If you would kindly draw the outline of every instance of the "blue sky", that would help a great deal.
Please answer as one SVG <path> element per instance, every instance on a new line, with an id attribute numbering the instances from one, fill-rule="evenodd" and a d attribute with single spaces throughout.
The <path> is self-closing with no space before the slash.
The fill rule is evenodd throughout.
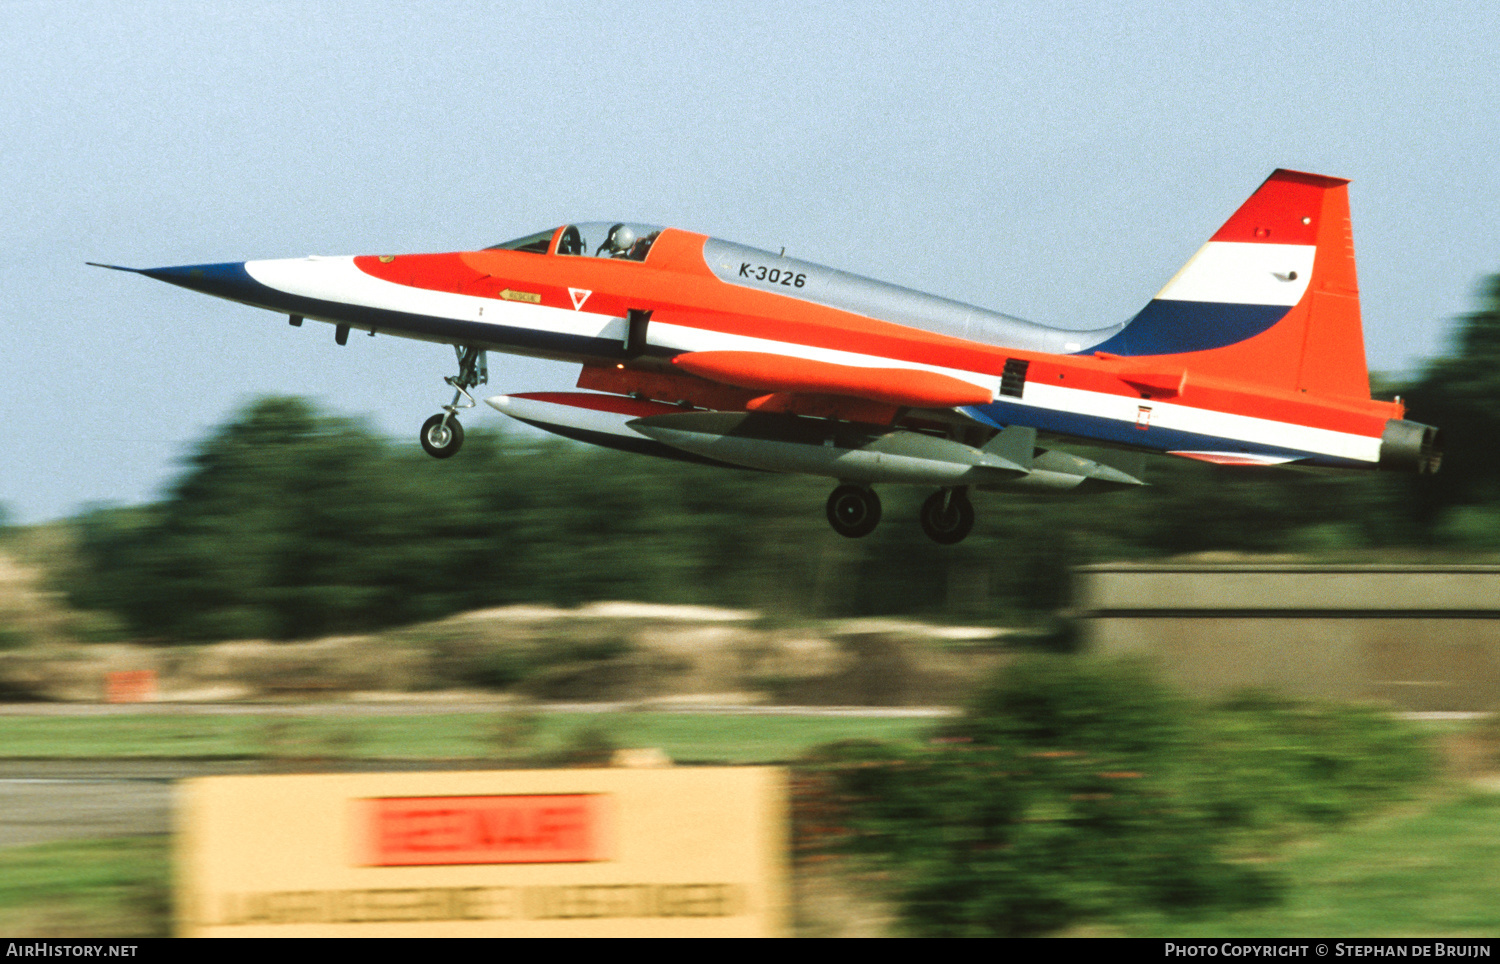
<path id="1" fill-rule="evenodd" d="M 83 264 L 86 260 L 145 266 L 326 254 L 438 251 L 480 247 L 569 220 L 635 220 L 703 231 L 1062 327 L 1099 327 L 1131 316 L 1276 166 L 1349 177 L 1370 366 L 1403 372 L 1443 349 L 1453 320 L 1472 308 L 1479 279 L 1500 268 L 1499 33 L 1490 5 L 1339 4 L 847 3 L 109 3 L 0 0 L 0 499 L 19 522 L 61 518 L 89 504 L 148 501 L 175 477 L 193 444 L 259 394 L 301 394 L 415 444 L 416 428 L 448 398 L 449 349 L 382 336 L 337 347 L 327 325 L 290 328 L 281 317 Z M 491 393 L 570 387 L 575 373 L 564 365 L 491 356 Z"/>

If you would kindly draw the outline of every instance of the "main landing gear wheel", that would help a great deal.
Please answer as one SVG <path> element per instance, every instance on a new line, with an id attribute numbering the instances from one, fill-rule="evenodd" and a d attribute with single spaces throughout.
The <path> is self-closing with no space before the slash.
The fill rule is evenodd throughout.
<path id="1" fill-rule="evenodd" d="M 452 456 L 458 452 L 463 443 L 463 429 L 457 418 L 445 413 L 432 415 L 424 424 L 420 434 L 420 441 L 424 450 L 434 458 L 444 459 Z"/>
<path id="2" fill-rule="evenodd" d="M 881 518 L 881 502 L 873 490 L 858 485 L 846 484 L 836 488 L 829 497 L 827 504 L 827 514 L 830 524 L 837 533 L 848 538 L 859 538 L 867 535 L 875 529 Z"/>
<path id="3" fill-rule="evenodd" d="M 945 545 L 955 544 L 963 540 L 971 531 L 975 521 L 975 513 L 972 505 L 963 489 L 944 489 L 932 495 L 924 502 L 920 512 L 920 521 L 923 531 L 935 542 Z"/>

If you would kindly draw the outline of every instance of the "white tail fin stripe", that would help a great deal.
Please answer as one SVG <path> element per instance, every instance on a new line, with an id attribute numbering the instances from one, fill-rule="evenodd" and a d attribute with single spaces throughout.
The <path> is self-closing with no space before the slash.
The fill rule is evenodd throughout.
<path id="1" fill-rule="evenodd" d="M 1312 245 L 1301 245 L 1211 241 L 1204 245 L 1156 296 L 1157 300 L 1217 303 L 1293 306 L 1302 298 L 1310 280 L 1317 248 Z"/>

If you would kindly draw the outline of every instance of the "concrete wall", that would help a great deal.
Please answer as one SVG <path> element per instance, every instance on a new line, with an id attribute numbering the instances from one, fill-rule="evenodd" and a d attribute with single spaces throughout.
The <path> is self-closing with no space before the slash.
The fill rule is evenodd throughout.
<path id="1" fill-rule="evenodd" d="M 1169 678 L 1190 692 L 1212 698 L 1243 688 L 1268 688 L 1315 698 L 1382 702 L 1417 711 L 1477 711 L 1500 707 L 1500 567 L 1292 566 L 1262 565 L 1103 565 L 1078 570 L 1075 614 L 1082 619 L 1086 646 L 1108 655 L 1146 655 L 1158 661 Z"/>

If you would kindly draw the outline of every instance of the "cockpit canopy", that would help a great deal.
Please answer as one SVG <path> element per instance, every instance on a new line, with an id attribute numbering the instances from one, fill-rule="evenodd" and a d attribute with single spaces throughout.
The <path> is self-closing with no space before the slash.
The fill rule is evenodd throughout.
<path id="1" fill-rule="evenodd" d="M 584 256 L 643 261 L 662 229 L 656 226 L 619 222 L 590 222 L 566 225 L 492 246 L 487 250 L 510 250 L 569 256 Z"/>

